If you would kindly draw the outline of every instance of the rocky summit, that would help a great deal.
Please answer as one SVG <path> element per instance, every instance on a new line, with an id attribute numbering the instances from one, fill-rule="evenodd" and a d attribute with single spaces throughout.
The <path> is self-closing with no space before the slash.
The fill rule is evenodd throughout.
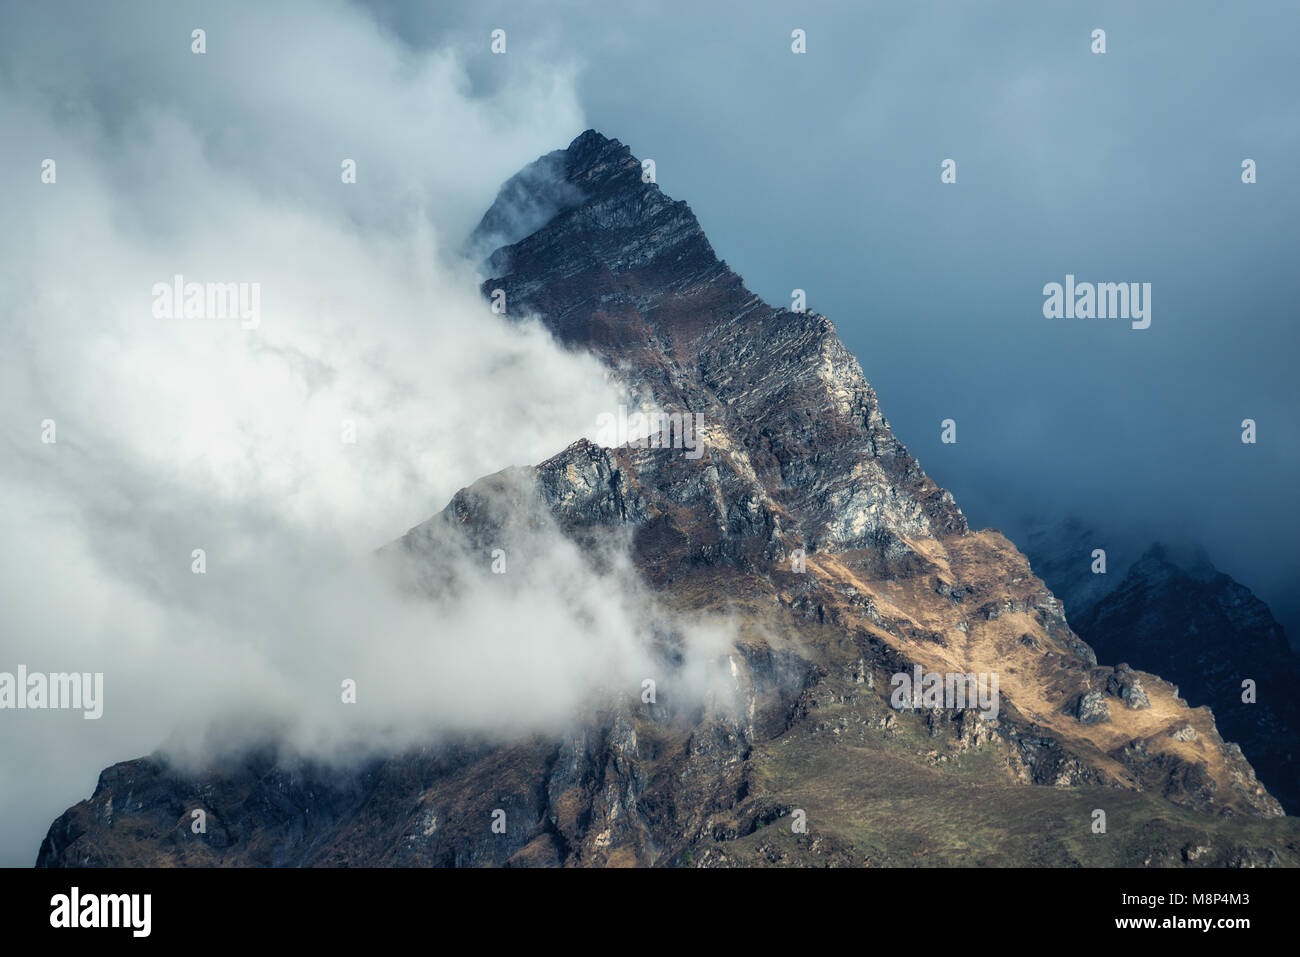
<path id="1" fill-rule="evenodd" d="M 264 753 L 187 778 L 152 756 L 104 770 L 94 794 L 55 821 L 40 851 L 40 865 L 231 865 L 906 866 L 929 865 L 1243 866 L 1300 864 L 1300 833 L 1205 707 L 1190 707 L 1169 681 L 1119 662 L 1101 663 L 1015 545 L 994 530 L 972 531 L 958 506 L 892 434 L 875 393 L 826 316 L 766 305 L 715 253 L 688 206 L 643 180 L 641 163 L 619 142 L 589 130 L 508 181 L 469 243 L 485 260 L 483 291 L 515 316 L 537 316 L 565 345 L 592 351 L 647 407 L 700 422 L 704 453 L 692 459 L 669 440 L 606 447 L 581 439 L 540 465 L 490 476 L 459 492 L 446 509 L 383 551 L 433 591 L 449 586 L 438 543 L 453 535 L 482 548 L 543 519 L 598 557 L 601 543 L 623 543 L 645 585 L 679 622 L 714 614 L 732 622 L 731 694 L 692 698 L 665 682 L 648 702 L 637 687 L 614 691 L 564 734 L 508 742 L 460 741 L 340 769 Z M 898 700 L 898 675 L 997 676 L 997 714 L 971 700 Z M 690 633 L 666 629 L 661 643 L 665 661 L 682 655 Z M 208 813 L 207 834 L 190 833 L 194 808 Z M 495 808 L 512 822 L 504 834 L 490 827 Z"/>

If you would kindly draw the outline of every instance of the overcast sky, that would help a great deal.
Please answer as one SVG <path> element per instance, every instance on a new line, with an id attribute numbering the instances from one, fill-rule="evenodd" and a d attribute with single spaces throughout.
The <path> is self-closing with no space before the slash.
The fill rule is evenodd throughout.
<path id="1" fill-rule="evenodd" d="M 802 287 L 859 358 L 896 432 L 980 527 L 1081 516 L 1115 537 L 1200 539 L 1218 565 L 1266 598 L 1295 635 L 1297 408 L 1294 273 L 1297 208 L 1296 10 L 1284 4 L 950 4 L 667 3 L 272 3 L 0 6 L 0 288 L 1 489 L 6 500 L 0 544 L 0 666 L 106 671 L 106 716 L 8 714 L 0 754 L 0 863 L 30 864 L 47 823 L 90 790 L 102 766 L 151 751 L 182 719 L 196 725 L 231 707 L 300 715 L 304 734 L 338 739 L 338 708 L 307 699 L 344 669 L 459 656 L 434 691 L 418 680 L 393 689 L 375 722 L 414 734 L 457 713 L 471 726 L 559 715 L 591 670 L 568 602 L 637 631 L 627 600 L 566 562 L 523 603 L 496 603 L 475 657 L 430 637 L 408 607 L 387 605 L 354 562 L 439 509 L 455 489 L 488 472 L 552 455 L 618 399 L 597 367 L 485 312 L 456 249 L 511 172 L 593 126 L 656 162 L 661 188 L 692 206 L 719 254 L 773 304 Z M 262 328 L 152 322 L 149 290 L 178 271 L 197 279 L 263 282 Z M 1078 280 L 1152 283 L 1152 324 L 1043 318 L 1043 285 Z M 555 694 L 539 701 L 494 678 L 493 663 L 521 653 L 520 634 L 550 663 Z M 191 575 L 190 550 L 202 544 L 212 555 L 209 578 Z M 358 423 L 361 455 L 337 441 L 342 418 Z M 356 187 L 339 183 L 343 157 L 358 162 Z M 59 422 L 55 447 L 37 440 L 45 417 Z M 1241 419 L 1258 421 L 1258 444 L 1241 444 Z M 944 418 L 957 420 L 957 444 L 939 443 Z M 57 158 L 57 184 L 40 182 L 43 159 Z M 490 53 L 491 30 L 506 30 L 507 53 Z M 1258 183 L 1241 183 L 1242 159 L 1256 160 Z M 191 53 L 192 29 L 206 29 L 207 53 Z M 806 30 L 807 54 L 791 53 L 793 29 Z M 1106 30 L 1106 54 L 1090 53 L 1095 28 Z M 956 160 L 957 183 L 939 182 L 946 158 Z"/>

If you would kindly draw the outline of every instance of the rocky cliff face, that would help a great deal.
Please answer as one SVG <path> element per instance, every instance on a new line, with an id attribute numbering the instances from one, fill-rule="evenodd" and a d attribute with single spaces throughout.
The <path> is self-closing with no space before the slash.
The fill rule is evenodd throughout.
<path id="1" fill-rule="evenodd" d="M 559 739 L 461 743 L 333 771 L 264 754 L 191 780 L 142 758 L 104 771 L 94 795 L 56 820 L 39 854 L 42 865 L 135 863 L 545 865 L 1290 864 L 1300 862 L 1300 834 L 1236 749 L 1223 743 L 1209 709 L 1189 707 L 1173 686 L 1151 674 L 1102 665 L 1068 625 L 1062 608 L 1013 545 L 995 531 L 971 531 L 957 506 L 892 435 L 875 394 L 826 317 L 766 306 L 715 254 L 688 207 L 641 180 L 641 166 L 625 146 L 590 130 L 510 181 L 470 242 L 473 249 L 508 241 L 489 256 L 485 294 L 503 297 L 510 315 L 536 314 L 563 343 L 595 351 L 636 394 L 666 413 L 701 417 L 704 447 L 697 459 L 668 443 L 608 448 L 580 440 L 545 463 L 480 480 L 384 553 L 432 592 L 458 574 L 438 563 L 447 535 L 485 546 L 545 519 L 599 556 L 602 543 L 625 543 L 644 582 L 681 617 L 724 612 L 736 625 L 728 692 L 696 699 L 667 686 L 649 703 L 634 688 L 614 692 Z M 998 675 L 1000 707 L 994 717 L 969 706 L 894 708 L 892 678 L 918 666 L 926 672 Z M 194 806 L 220 824 L 198 838 L 187 827 Z M 660 650 L 670 662 L 689 638 L 667 629 Z M 490 830 L 492 810 L 507 811 L 507 833 Z M 1107 831 L 1093 829 L 1098 809 L 1106 811 Z"/>

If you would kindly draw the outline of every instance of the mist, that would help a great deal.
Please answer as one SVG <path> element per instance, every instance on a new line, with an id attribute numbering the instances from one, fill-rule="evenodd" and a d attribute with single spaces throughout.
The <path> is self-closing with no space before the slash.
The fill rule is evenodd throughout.
<path id="1" fill-rule="evenodd" d="M 508 175 L 583 127 L 566 64 L 536 62 L 488 96 L 474 93 L 454 49 L 412 51 L 355 6 L 307 4 L 194 10 L 162 4 L 125 10 L 77 6 L 78 28 L 60 29 L 58 8 L 0 13 L 5 57 L 0 79 L 0 198 L 8 228 L 0 235 L 3 353 L 0 363 L 0 491 L 6 503 L 0 546 L 0 670 L 103 673 L 103 717 L 87 721 L 80 711 L 6 711 L 0 757 L 0 864 L 29 866 L 52 819 L 91 791 L 100 768 L 158 750 L 181 770 L 194 770 L 268 741 L 290 754 L 343 763 L 459 735 L 500 738 L 567 727 L 589 703 L 637 693 L 648 676 L 687 694 L 707 694 L 729 642 L 727 622 L 675 621 L 638 583 L 624 548 L 588 555 L 541 519 L 503 544 L 507 574 L 492 574 L 492 555 L 453 538 L 422 559 L 456 578 L 457 588 L 417 591 L 376 552 L 443 508 L 457 489 L 501 469 L 545 461 L 630 398 L 593 357 L 564 351 L 528 316 L 495 316 L 479 293 L 474 263 L 459 254 L 466 236 Z M 159 308 L 173 282 L 254 287 L 256 315 L 191 315 L 181 301 Z M 670 674 L 654 647 L 666 632 L 689 636 L 682 666 Z M 207 53 L 190 52 L 193 27 L 206 29 Z"/>

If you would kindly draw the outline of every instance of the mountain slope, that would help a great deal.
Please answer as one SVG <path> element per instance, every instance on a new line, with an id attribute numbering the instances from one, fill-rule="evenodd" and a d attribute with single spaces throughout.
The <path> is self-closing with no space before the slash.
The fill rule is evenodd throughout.
<path id="1" fill-rule="evenodd" d="M 1300 777 L 1293 761 L 1295 733 L 1300 727 L 1300 707 L 1292 692 L 1300 682 L 1300 662 L 1267 606 L 1249 590 L 1215 568 L 1203 551 L 1185 555 L 1159 544 L 1150 548 L 1132 568 L 1119 587 L 1085 610 L 1078 618 L 1078 629 L 1101 655 L 1125 659 L 1142 668 L 1157 671 L 1176 683 L 1189 703 L 1212 707 L 1224 737 L 1239 744 L 1262 780 L 1290 813 L 1300 810 Z M 1243 681 L 1255 682 L 1255 700 L 1243 701 Z"/>
<path id="2" fill-rule="evenodd" d="M 889 429 L 875 394 L 826 317 L 766 306 L 714 253 L 688 206 L 664 196 L 624 145 L 590 130 L 509 181 L 469 244 L 510 241 L 490 255 L 484 293 L 504 300 L 510 315 L 536 314 L 562 343 L 592 350 L 642 398 L 668 413 L 701 417 L 705 448 L 697 459 L 668 442 L 605 449 L 583 439 L 536 468 L 508 470 L 461 490 L 444 510 L 383 552 L 432 592 L 472 570 L 448 568 L 445 543 L 456 539 L 478 549 L 521 538 L 544 520 L 591 549 L 624 545 L 657 599 L 682 619 L 721 613 L 736 624 L 727 692 L 696 699 L 667 681 L 653 703 L 631 687 L 599 702 L 565 735 L 504 744 L 476 740 L 333 771 L 266 754 L 191 781 L 148 758 L 106 770 L 94 795 L 56 820 L 39 854 L 42 865 L 137 863 L 474 865 L 999 864 L 1297 864 L 1300 831 L 1259 783 L 1238 749 L 1223 744 L 1208 708 L 1189 708 L 1167 681 L 1129 669 L 1105 667 L 1071 630 L 1057 601 L 1010 542 L 994 531 L 971 531 L 952 497 L 933 483 Z M 919 665 L 928 672 L 997 674 L 1001 698 L 995 718 L 969 708 L 892 708 L 891 680 Z M 188 834 L 189 809 L 203 805 L 221 825 L 216 837 Z M 661 639 L 664 662 L 680 656 L 689 635 L 667 629 Z M 512 822 L 504 835 L 489 829 L 494 808 Z M 1098 808 L 1108 815 L 1105 834 L 1091 827 Z"/>

